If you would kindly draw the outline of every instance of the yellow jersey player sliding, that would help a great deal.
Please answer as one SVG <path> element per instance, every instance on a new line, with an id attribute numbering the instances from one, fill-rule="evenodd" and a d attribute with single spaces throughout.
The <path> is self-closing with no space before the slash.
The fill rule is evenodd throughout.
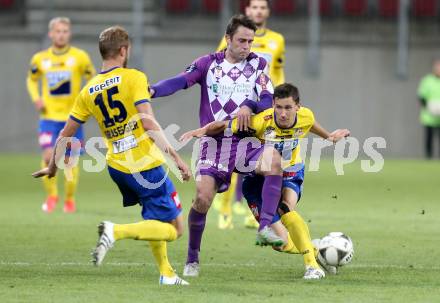
<path id="1" fill-rule="evenodd" d="M 280 85 L 285 82 L 284 68 L 285 54 L 285 44 L 283 35 L 267 28 L 267 21 L 270 16 L 270 9 L 269 0 L 248 0 L 246 4 L 245 11 L 246 16 L 253 20 L 257 26 L 257 30 L 252 44 L 251 51 L 266 59 L 269 67 L 269 76 L 274 86 Z M 241 196 L 242 176 L 234 173 L 231 179 L 231 185 L 227 191 L 218 195 L 219 197 L 217 201 L 220 203 L 220 213 L 217 226 L 221 229 L 229 229 L 233 228 L 232 219 L 232 205 L 236 214 L 244 214 L 249 212 L 242 207 L 242 203 L 232 203 L 235 190 L 235 198 L 236 202 L 241 202 Z M 255 220 L 252 214 L 248 214 L 244 221 L 244 225 L 249 228 L 258 228 L 258 224 Z M 225 49 L 227 45 L 224 36 L 218 47 L 217 52 Z"/>
<path id="2" fill-rule="evenodd" d="M 320 279 L 326 276 L 315 259 L 317 251 L 311 241 L 309 230 L 307 224 L 295 209 L 302 193 L 304 174 L 304 163 L 300 156 L 299 140 L 306 136 L 308 132 L 314 133 L 325 139 L 335 142 L 351 134 L 347 129 L 338 129 L 331 133 L 326 130 L 315 120 L 313 112 L 309 109 L 300 105 L 299 93 L 297 88 L 290 84 L 283 84 L 276 87 L 274 92 L 273 107 L 253 116 L 250 123 L 249 131 L 242 136 L 255 136 L 267 146 L 272 146 L 280 152 L 283 160 L 283 171 L 282 196 L 278 206 L 278 213 L 272 221 L 271 228 L 288 244 L 278 250 L 289 253 L 299 253 L 303 254 L 306 271 L 303 279 Z M 264 180 L 251 172 L 243 180 L 243 193 L 254 216 L 258 221 L 261 208 L 261 187 Z M 193 137 L 212 136 L 222 132 L 229 128 L 235 133 L 239 133 L 236 119 L 230 121 L 212 122 L 204 127 L 185 133 L 180 140 L 187 140 Z"/>
<path id="3" fill-rule="evenodd" d="M 52 155 L 55 142 L 68 117 L 76 97 L 81 90 L 83 78 L 88 81 L 95 75 L 95 69 L 87 53 L 80 49 L 70 45 L 71 31 L 71 21 L 65 17 L 55 17 L 49 23 L 49 31 L 48 35 L 52 43 L 51 47 L 37 53 L 32 57 L 27 79 L 27 87 L 31 98 L 40 116 L 38 141 L 42 150 L 42 167 L 46 167 Z M 64 212 L 69 213 L 75 212 L 76 208 L 74 197 L 78 181 L 78 166 L 66 171 Z M 50 213 L 54 210 L 58 201 L 58 192 L 56 178 L 43 178 L 43 184 L 48 197 L 42 207 L 43 211 Z M 84 140 L 83 130 L 80 126 L 74 136 L 81 142 Z M 41 81 L 41 92 L 39 87 Z"/>
<path id="4" fill-rule="evenodd" d="M 176 191 L 163 167 L 165 161 L 161 150 L 170 155 L 179 169 L 183 180 L 187 181 L 190 177 L 190 170 L 173 148 L 169 145 L 154 117 L 149 101 L 150 97 L 147 78 L 142 72 L 126 68 L 130 47 L 129 35 L 122 27 L 114 26 L 103 31 L 99 37 L 99 49 L 103 60 L 102 71 L 85 86 L 77 98 L 69 118 L 56 143 L 55 150 L 48 167 L 32 174 L 36 177 L 48 176 L 53 177 L 56 173 L 58 160 L 64 156 L 63 145 L 91 115 L 95 117 L 108 147 L 107 155 L 108 169 L 111 177 L 118 187 L 123 197 L 123 206 L 141 205 L 143 221 L 131 224 L 117 224 L 107 221 L 102 222 L 98 227 L 99 240 L 92 254 L 94 265 L 100 266 L 106 254 L 118 240 L 131 239 L 149 241 L 151 249 L 159 268 L 160 274 L 159 283 L 167 285 L 184 285 L 189 284 L 177 276 L 168 261 L 166 243 L 177 239 L 183 233 L 183 222 L 180 202 Z"/>

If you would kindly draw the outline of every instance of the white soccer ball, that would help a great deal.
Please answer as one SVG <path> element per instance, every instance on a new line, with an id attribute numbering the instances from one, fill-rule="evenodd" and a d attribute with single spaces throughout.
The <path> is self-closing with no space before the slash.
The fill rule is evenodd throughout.
<path id="1" fill-rule="evenodd" d="M 342 266 L 350 263 L 353 257 L 354 253 L 354 249 L 352 240 L 348 236 L 341 232 L 331 232 L 321 239 L 319 245 L 319 251 L 318 258 L 322 261 L 329 265 L 334 266 Z"/>

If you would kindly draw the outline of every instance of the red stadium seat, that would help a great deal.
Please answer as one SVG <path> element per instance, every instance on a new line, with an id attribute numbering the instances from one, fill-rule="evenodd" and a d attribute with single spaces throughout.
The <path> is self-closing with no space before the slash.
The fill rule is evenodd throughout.
<path id="1" fill-rule="evenodd" d="M 412 0 L 412 12 L 414 16 L 419 17 L 435 17 L 437 14 L 437 1 L 435 0 Z"/>
<path id="2" fill-rule="evenodd" d="M 400 0 L 379 0 L 378 5 L 379 15 L 385 17 L 395 17 L 398 15 L 399 1 Z"/>
<path id="3" fill-rule="evenodd" d="M 208 13 L 217 13 L 220 11 L 221 5 L 220 0 L 203 0 L 202 5 L 203 3 L 203 10 Z"/>
<path id="4" fill-rule="evenodd" d="M 173 13 L 181 13 L 189 10 L 190 6 L 190 0 L 167 0 L 166 7 L 167 11 Z"/>
<path id="5" fill-rule="evenodd" d="M 13 6 L 14 2 L 14 0 L 0 0 L 0 9 L 9 8 L 11 8 Z"/>
<path id="6" fill-rule="evenodd" d="M 344 3 L 344 14 L 350 16 L 360 16 L 365 14 L 367 10 L 367 6 L 368 4 L 367 0 L 345 0 Z"/>
<path id="7" fill-rule="evenodd" d="M 272 3 L 272 10 L 274 14 L 281 15 L 293 14 L 294 13 L 296 9 L 296 5 L 295 0 L 274 0 Z"/>
<path id="8" fill-rule="evenodd" d="M 320 0 L 320 14 L 324 16 L 330 15 L 332 12 L 333 5 L 333 1 L 331 0 Z"/>
<path id="9" fill-rule="evenodd" d="M 325 16 L 331 15 L 333 6 L 333 1 L 331 0 L 320 0 L 319 3 L 319 7 L 320 15 Z M 309 0 L 308 2 L 309 8 L 310 10 L 311 1 Z"/>

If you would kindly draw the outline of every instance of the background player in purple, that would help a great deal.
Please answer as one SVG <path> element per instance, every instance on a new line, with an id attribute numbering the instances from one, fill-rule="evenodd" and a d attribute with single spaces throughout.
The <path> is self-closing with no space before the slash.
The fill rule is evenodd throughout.
<path id="1" fill-rule="evenodd" d="M 229 120 L 234 116 L 238 117 L 239 130 L 246 131 L 252 112 L 257 113 L 271 107 L 272 103 L 273 86 L 267 74 L 268 65 L 265 59 L 250 52 L 256 29 L 255 23 L 244 15 L 235 15 L 230 21 L 227 27 L 225 36 L 227 43 L 227 48 L 223 51 L 206 55 L 197 59 L 181 74 L 153 85 L 150 90 L 153 98 L 171 95 L 179 90 L 188 88 L 197 83 L 201 86 L 201 97 L 199 113 L 201 127 L 213 121 Z M 184 276 L 199 276 L 199 254 L 202 235 L 205 227 L 206 215 L 210 207 L 216 192 L 224 192 L 229 186 L 231 175 L 235 167 L 235 162 L 248 154 L 247 161 L 260 159 L 261 151 L 253 150 L 246 147 L 239 149 L 238 143 L 239 138 L 231 134 L 210 138 L 201 138 L 196 185 L 196 196 L 193 202 L 188 218 L 190 232 L 187 261 L 184 270 Z M 274 150 L 273 154 L 268 153 L 273 158 L 268 169 L 261 173 L 265 175 L 265 181 L 263 187 L 263 204 L 259 230 L 257 236 L 270 245 L 282 245 L 283 240 L 268 228 L 275 213 L 280 195 L 282 176 L 282 171 L 277 159 L 280 155 Z"/>

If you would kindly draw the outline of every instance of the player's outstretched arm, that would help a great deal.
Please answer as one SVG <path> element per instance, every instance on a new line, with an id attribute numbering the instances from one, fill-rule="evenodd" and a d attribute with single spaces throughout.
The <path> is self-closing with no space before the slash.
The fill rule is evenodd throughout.
<path id="1" fill-rule="evenodd" d="M 57 171 L 57 164 L 60 159 L 65 156 L 66 147 L 69 143 L 69 139 L 75 134 L 80 126 L 79 123 L 69 118 L 65 126 L 61 132 L 55 144 L 54 151 L 50 161 L 48 167 L 42 169 L 32 174 L 33 177 L 38 178 L 45 176 L 51 178 L 55 176 Z"/>
<path id="2" fill-rule="evenodd" d="M 187 132 L 182 135 L 179 140 L 182 141 L 188 141 L 192 139 L 193 137 L 198 138 L 200 138 L 206 135 L 207 136 L 213 136 L 217 135 L 221 133 L 226 129 L 228 124 L 229 124 L 229 121 L 214 121 L 210 123 L 201 128 L 200 128 L 193 130 Z"/>
<path id="3" fill-rule="evenodd" d="M 153 140 L 158 147 L 166 154 L 170 155 L 173 160 L 178 168 L 184 181 L 188 181 L 191 176 L 191 172 L 187 164 L 182 160 L 180 156 L 170 144 L 166 138 L 161 127 L 154 117 L 152 109 L 150 103 L 141 103 L 136 106 L 141 118 L 143 128 Z"/>
<path id="4" fill-rule="evenodd" d="M 316 121 L 315 121 L 310 131 L 311 132 L 319 136 L 324 139 L 328 140 L 334 143 L 335 143 L 341 139 L 350 135 L 350 131 L 347 129 L 338 129 L 330 133 L 324 128 Z"/>
<path id="5" fill-rule="evenodd" d="M 331 133 L 327 139 L 335 143 L 339 141 L 341 139 L 350 136 L 350 131 L 347 129 L 337 129 Z"/>
<path id="6" fill-rule="evenodd" d="M 168 96 L 173 94 L 180 90 L 187 88 L 187 82 L 186 78 L 182 75 L 177 75 L 177 76 L 167 79 L 158 82 L 150 87 L 150 93 L 153 98 L 162 97 Z"/>

